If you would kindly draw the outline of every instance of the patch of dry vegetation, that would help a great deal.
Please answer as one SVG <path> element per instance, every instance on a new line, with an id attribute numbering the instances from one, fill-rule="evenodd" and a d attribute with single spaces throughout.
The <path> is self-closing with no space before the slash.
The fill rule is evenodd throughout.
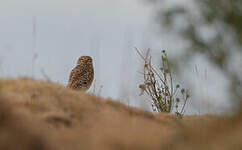
<path id="1" fill-rule="evenodd" d="M 233 117 L 219 117 L 210 115 L 198 116 L 186 116 L 181 120 L 177 120 L 175 116 L 163 113 L 155 115 L 149 112 L 143 111 L 139 109 L 126 106 L 118 102 L 115 102 L 110 99 L 103 99 L 87 94 L 74 91 L 53 83 L 24 78 L 15 80 L 9 79 L 0 79 L 0 149 L 22 149 L 27 149 L 46 150 L 53 149 L 63 150 L 98 149 L 102 150 L 123 149 L 141 149 L 145 150 L 149 149 L 180 150 L 192 150 L 217 149 L 221 150 L 230 149 L 242 149 L 242 122 L 240 118 L 242 115 L 238 115 Z"/>
<path id="2" fill-rule="evenodd" d="M 165 50 L 162 50 L 161 59 L 161 65 L 159 70 L 155 69 L 155 67 L 153 67 L 151 54 L 150 53 L 150 49 L 147 50 L 145 55 L 143 55 L 141 51 L 137 48 L 136 49 L 136 50 L 138 54 L 142 59 L 144 63 L 143 68 L 142 74 L 144 79 L 143 83 L 138 86 L 141 90 L 141 96 L 144 92 L 145 93 L 150 97 L 151 101 L 151 105 L 154 112 L 165 112 L 170 113 L 175 112 L 175 113 L 178 118 L 182 118 L 183 115 L 185 111 L 185 108 L 187 101 L 190 97 L 188 90 L 183 88 L 180 91 L 180 86 L 178 83 L 175 87 L 174 85 L 174 81 L 169 61 L 168 62 L 168 57 Z M 180 96 L 177 94 L 180 93 Z"/>
<path id="3" fill-rule="evenodd" d="M 10 100 L 3 97 L 1 97 L 0 102 L 0 149 L 3 150 L 49 150 L 54 148 L 53 146 L 51 149 L 46 138 L 42 132 L 43 130 L 37 128 L 37 124 L 34 125 L 31 121 L 31 119 L 26 114 L 16 111 L 13 110 L 8 102 Z"/>

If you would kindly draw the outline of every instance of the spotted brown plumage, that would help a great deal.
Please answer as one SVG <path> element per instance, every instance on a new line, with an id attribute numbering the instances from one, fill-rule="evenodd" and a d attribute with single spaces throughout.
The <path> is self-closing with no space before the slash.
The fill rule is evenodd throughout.
<path id="1" fill-rule="evenodd" d="M 89 89 L 91 85 L 94 78 L 94 71 L 93 67 L 92 58 L 89 56 L 82 56 L 78 59 L 77 63 L 77 66 L 71 71 L 67 87 L 76 90 L 85 91 Z"/>

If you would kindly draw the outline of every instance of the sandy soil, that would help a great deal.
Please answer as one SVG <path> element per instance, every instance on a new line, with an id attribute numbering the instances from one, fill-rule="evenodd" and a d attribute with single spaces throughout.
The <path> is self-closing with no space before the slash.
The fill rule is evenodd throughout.
<path id="1" fill-rule="evenodd" d="M 35 80 L 26 78 L 21 78 L 17 79 L 0 79 L 0 150 L 82 150 L 121 150 L 125 149 L 132 150 L 203 150 L 242 150 L 242 114 L 239 113 L 231 117 L 216 116 L 212 115 L 192 116 L 185 116 L 182 120 L 178 120 L 175 116 L 167 114 L 154 114 L 135 108 L 127 106 L 109 99 L 104 99 L 68 89 L 60 85 L 44 81 Z"/>

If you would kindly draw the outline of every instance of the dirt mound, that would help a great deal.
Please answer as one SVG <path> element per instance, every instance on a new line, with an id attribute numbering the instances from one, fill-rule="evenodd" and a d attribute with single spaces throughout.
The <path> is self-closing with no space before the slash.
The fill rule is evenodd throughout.
<path id="1" fill-rule="evenodd" d="M 46 150 L 53 149 L 64 150 L 97 149 L 101 150 L 122 149 L 141 149 L 145 150 L 150 149 L 198 150 L 209 149 L 217 149 L 221 150 L 226 149 L 242 149 L 242 122 L 240 118 L 242 115 L 238 115 L 233 117 L 221 117 L 209 115 L 199 116 L 185 116 L 183 120 L 177 120 L 173 115 L 163 114 L 159 114 L 155 115 L 149 112 L 143 111 L 136 108 L 126 106 L 118 102 L 115 102 L 110 99 L 103 99 L 83 93 L 71 90 L 57 84 L 25 78 L 21 78 L 16 80 L 8 79 L 0 79 L 0 149 L 24 149 Z"/>

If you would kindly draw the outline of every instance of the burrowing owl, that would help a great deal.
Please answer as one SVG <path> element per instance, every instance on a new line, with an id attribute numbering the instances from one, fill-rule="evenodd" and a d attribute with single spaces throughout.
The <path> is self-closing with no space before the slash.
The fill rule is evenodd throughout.
<path id="1" fill-rule="evenodd" d="M 77 90 L 85 91 L 89 89 L 91 85 L 94 78 L 94 71 L 93 67 L 92 58 L 89 56 L 82 56 L 78 59 L 77 64 L 77 66 L 71 71 L 67 87 L 72 89 Z"/>

